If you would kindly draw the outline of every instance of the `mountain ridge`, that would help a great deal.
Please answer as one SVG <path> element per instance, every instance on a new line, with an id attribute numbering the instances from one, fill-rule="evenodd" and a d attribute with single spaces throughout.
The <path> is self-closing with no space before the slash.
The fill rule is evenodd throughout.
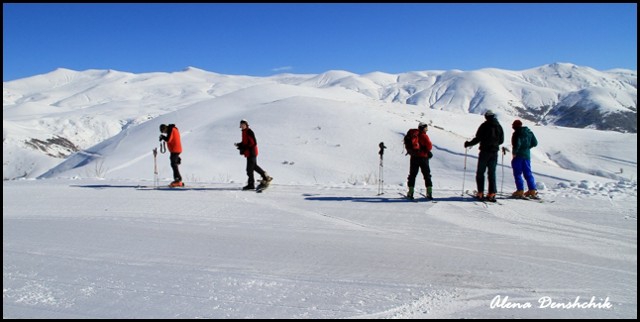
<path id="1" fill-rule="evenodd" d="M 182 109 L 200 104 L 204 110 L 217 99 L 231 107 L 216 107 L 216 113 L 234 118 L 239 114 L 227 110 L 233 106 L 247 104 L 249 114 L 266 106 L 275 110 L 283 110 L 281 106 L 271 103 L 279 101 L 289 104 L 287 98 L 298 96 L 329 104 L 333 102 L 347 102 L 352 105 L 383 106 L 390 109 L 419 110 L 422 116 L 433 111 L 451 112 L 451 118 L 471 114 L 482 114 L 491 108 L 503 119 L 521 118 L 538 125 L 571 127 L 633 133 L 637 133 L 637 75 L 635 71 L 620 69 L 601 71 L 566 63 L 555 63 L 521 71 L 513 71 L 490 68 L 471 71 L 452 70 L 418 71 L 396 74 L 373 72 L 361 75 L 342 70 L 333 70 L 320 74 L 281 74 L 265 77 L 219 74 L 192 67 L 169 73 L 160 72 L 137 74 L 112 70 L 95 70 L 77 71 L 61 68 L 49 73 L 3 83 L 3 151 L 5 156 L 3 178 L 36 177 L 53 168 L 70 155 L 97 145 L 118 134 L 163 116 L 179 116 Z M 286 118 L 294 122 L 306 122 L 304 100 L 301 107 L 285 110 L 298 116 Z M 327 109 L 338 116 L 351 108 L 345 105 L 341 110 Z M 225 102 L 225 96 L 234 98 Z M 369 113 L 364 108 L 360 113 Z"/>

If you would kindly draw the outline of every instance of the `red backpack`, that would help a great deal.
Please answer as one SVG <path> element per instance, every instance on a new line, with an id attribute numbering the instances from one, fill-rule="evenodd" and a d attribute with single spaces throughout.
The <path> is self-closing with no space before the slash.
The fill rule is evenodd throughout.
<path id="1" fill-rule="evenodd" d="M 415 153 L 413 152 L 418 152 L 420 148 L 419 140 L 419 136 L 420 130 L 418 129 L 410 129 L 406 134 L 404 137 L 404 145 L 408 155 L 412 155 Z"/>

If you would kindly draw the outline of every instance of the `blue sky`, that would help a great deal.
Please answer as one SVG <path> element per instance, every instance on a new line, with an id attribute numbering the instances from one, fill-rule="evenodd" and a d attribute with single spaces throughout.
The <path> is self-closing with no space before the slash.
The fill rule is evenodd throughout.
<path id="1" fill-rule="evenodd" d="M 637 70 L 637 4 L 428 4 L 324 4 L 318 3 L 272 4 L 28 4 L 4 3 L 3 8 L 3 82 L 46 73 L 62 67 L 75 70 L 108 69 L 135 73 L 180 71 L 190 66 L 221 74 L 263 76 L 281 73 L 316 74 L 331 70 L 344 70 L 359 74 L 380 71 L 393 74 L 421 70 L 472 70 L 490 67 L 512 70 L 522 70 L 556 62 L 572 63 L 601 70 L 620 68 Z"/>

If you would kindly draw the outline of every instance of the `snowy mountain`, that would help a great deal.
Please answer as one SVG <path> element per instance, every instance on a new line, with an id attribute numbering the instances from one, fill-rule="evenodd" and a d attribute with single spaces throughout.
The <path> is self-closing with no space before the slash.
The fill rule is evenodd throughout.
<path id="1" fill-rule="evenodd" d="M 222 149 L 238 140 L 235 125 L 240 118 L 249 118 L 267 137 L 262 141 L 276 146 L 271 149 L 292 160 L 302 154 L 326 153 L 347 160 L 350 155 L 363 155 L 362 144 L 348 140 L 359 129 L 365 131 L 373 142 L 393 140 L 416 120 L 430 120 L 460 139 L 474 135 L 470 128 L 456 128 L 454 123 L 461 119 L 471 120 L 470 127 L 482 120 L 476 116 L 490 109 L 496 111 L 507 130 L 512 119 L 521 118 L 535 124 L 637 133 L 637 73 L 627 70 L 597 71 L 587 67 L 556 63 L 524 71 L 485 69 L 474 71 L 427 71 L 398 74 L 374 73 L 359 75 L 344 71 L 330 71 L 316 75 L 282 74 L 270 77 L 258 77 L 223 75 L 190 67 L 181 72 L 136 74 L 107 70 L 76 71 L 61 69 L 46 74 L 3 83 L 3 175 L 4 179 L 73 175 L 88 176 L 107 171 L 113 176 L 142 176 L 137 170 L 126 171 L 120 164 L 141 158 L 155 145 L 159 123 L 176 123 L 189 139 L 185 140 L 187 151 L 201 154 L 222 153 L 222 159 L 207 165 L 194 165 L 198 171 L 194 176 L 200 177 L 209 172 L 227 178 L 225 167 L 239 162 L 233 152 Z M 335 173 L 321 163 L 307 165 L 309 173 L 316 171 Z M 598 131 L 588 132 L 590 137 L 608 137 L 616 134 Z M 345 169 L 340 176 L 349 175 L 353 169 Z M 90 162 L 99 159 L 102 167 Z M 111 164 L 113 159 L 119 159 L 118 165 Z M 291 151 L 291 145 L 301 148 Z"/>

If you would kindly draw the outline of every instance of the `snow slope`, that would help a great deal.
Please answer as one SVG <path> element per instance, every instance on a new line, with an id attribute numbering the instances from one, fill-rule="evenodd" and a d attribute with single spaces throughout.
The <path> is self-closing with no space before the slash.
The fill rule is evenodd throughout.
<path id="1" fill-rule="evenodd" d="M 46 179 L 3 182 L 3 318 L 637 318 L 637 188 L 636 184 L 586 182 L 544 190 L 544 203 L 520 200 L 501 200 L 501 204 L 485 205 L 460 196 L 460 189 L 435 190 L 436 202 L 409 202 L 397 195 L 405 189 L 388 186 L 380 197 L 374 187 L 343 185 L 292 185 L 275 183 L 263 194 L 239 191 L 240 184 L 206 182 L 179 190 L 157 190 L 138 186 L 153 185 L 151 181 Z M 558 303 L 586 304 L 592 299 L 602 307 L 557 308 Z M 496 297 L 527 308 L 495 307 Z M 544 304 L 546 299 L 553 301 L 555 308 Z"/>

